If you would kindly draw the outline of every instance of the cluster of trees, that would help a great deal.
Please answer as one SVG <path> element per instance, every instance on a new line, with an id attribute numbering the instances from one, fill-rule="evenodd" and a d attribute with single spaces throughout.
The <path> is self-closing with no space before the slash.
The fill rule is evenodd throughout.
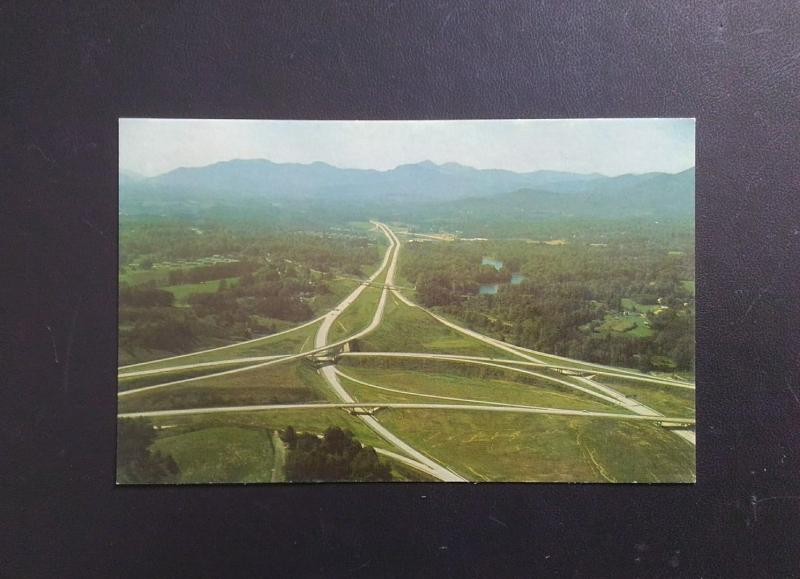
<path id="1" fill-rule="evenodd" d="M 352 481 L 367 482 L 392 480 L 391 470 L 389 466 L 380 462 L 374 448 L 362 445 L 351 432 L 334 426 L 326 429 L 322 438 L 310 433 L 297 433 L 292 426 L 288 426 L 281 434 L 281 438 L 287 445 L 289 449 L 286 466 L 286 474 L 287 480 L 296 482 L 311 481 L 333 482 L 338 481 Z"/>
<path id="2" fill-rule="evenodd" d="M 168 274 L 168 285 L 174 285 L 198 283 L 232 277 L 238 277 L 254 271 L 258 268 L 258 264 L 252 262 L 242 261 L 237 262 L 219 263 L 211 265 L 195 267 L 188 269 L 171 270 Z"/>
<path id="3" fill-rule="evenodd" d="M 694 278 L 694 267 L 691 230 L 667 229 L 651 236 L 625 222 L 605 232 L 602 243 L 570 242 L 557 246 L 509 241 L 410 244 L 402 259 L 401 272 L 416 288 L 418 299 L 426 306 L 435 306 L 465 321 L 468 326 L 529 348 L 595 362 L 647 369 L 692 370 L 694 350 L 694 298 L 682 281 Z M 623 312 L 624 297 L 642 304 L 658 304 L 667 308 L 647 315 L 652 335 L 640 337 L 622 334 L 594 333 L 590 328 L 602 322 L 605 315 Z M 496 256 L 505 263 L 498 276 L 520 271 L 526 278 L 520 285 L 503 285 L 495 296 L 478 294 L 478 282 L 483 283 L 481 261 L 484 255 Z M 568 230 L 562 232 L 565 238 L 573 238 Z"/>
<path id="4" fill-rule="evenodd" d="M 152 285 L 134 286 L 130 286 L 126 284 L 121 284 L 119 290 L 119 301 L 120 307 L 125 309 L 132 308 L 171 307 L 174 302 L 174 295 L 169 291 L 158 289 Z"/>
<path id="5" fill-rule="evenodd" d="M 184 352 L 189 351 L 202 340 L 214 337 L 222 337 L 223 332 L 208 320 L 199 319 L 191 310 L 180 308 L 132 308 L 126 307 L 120 309 L 119 326 L 119 345 L 121 351 L 135 357 L 137 348 L 167 352 Z"/>
<path id="6" fill-rule="evenodd" d="M 125 484 L 177 483 L 180 477 L 180 469 L 171 455 L 152 450 L 152 445 L 155 440 L 156 436 L 153 426 L 148 420 L 136 418 L 126 418 L 118 420 L 117 472 L 117 482 Z"/>

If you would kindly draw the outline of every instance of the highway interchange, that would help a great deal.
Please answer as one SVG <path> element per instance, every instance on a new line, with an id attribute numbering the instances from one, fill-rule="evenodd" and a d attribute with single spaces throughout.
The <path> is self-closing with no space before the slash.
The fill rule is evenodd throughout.
<path id="1" fill-rule="evenodd" d="M 141 393 L 287 363 L 300 359 L 325 360 L 317 370 L 338 402 L 209 407 L 120 413 L 119 417 L 148 417 L 267 410 L 303 410 L 338 409 L 349 412 L 379 436 L 391 448 L 375 448 L 379 453 L 442 481 L 463 482 L 468 480 L 447 466 L 440 457 L 433 457 L 415 448 L 385 427 L 375 414 L 395 409 L 412 410 L 467 411 L 562 415 L 594 419 L 628 420 L 654 422 L 670 427 L 670 431 L 691 445 L 695 444 L 694 417 L 668 417 L 607 385 L 593 380 L 600 376 L 694 390 L 692 383 L 540 353 L 504 342 L 463 327 L 414 303 L 399 291 L 394 283 L 401 243 L 391 228 L 381 222 L 373 222 L 374 227 L 386 237 L 389 244 L 380 267 L 334 308 L 322 316 L 276 334 L 207 350 L 120 367 L 118 375 L 119 379 L 156 375 L 160 373 L 219 367 L 222 371 L 119 391 L 118 397 L 130 397 Z M 360 380 L 341 371 L 336 364 L 339 359 L 368 357 L 435 360 L 493 368 L 529 376 L 580 392 L 624 410 L 620 413 L 543 407 L 412 392 Z M 503 358 L 417 352 L 347 352 L 346 345 L 375 331 L 381 325 L 389 296 L 395 297 L 406 306 L 420 309 L 444 326 L 510 355 Z M 217 352 L 295 332 L 319 323 L 315 336 L 312 349 L 293 354 L 243 357 L 193 363 L 184 360 L 195 355 Z M 329 340 L 330 331 L 341 315 L 371 286 L 383 287 L 371 322 L 358 332 L 336 341 Z M 377 391 L 388 391 L 442 402 L 434 403 L 404 403 L 370 402 L 354 399 L 340 378 Z M 385 272 L 385 280 L 381 285 L 375 281 Z M 226 371 L 231 364 L 238 367 Z"/>

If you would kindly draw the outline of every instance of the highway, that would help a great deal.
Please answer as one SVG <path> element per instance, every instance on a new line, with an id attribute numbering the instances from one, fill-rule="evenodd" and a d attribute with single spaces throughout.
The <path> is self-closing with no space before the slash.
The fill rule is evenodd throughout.
<path id="1" fill-rule="evenodd" d="M 426 466 L 435 477 L 441 480 L 452 482 L 467 482 L 464 478 L 436 462 L 409 445 L 387 429 L 373 416 L 359 414 L 358 418 L 378 435 L 404 452 L 418 462 Z M 400 246 L 398 240 L 387 233 L 387 228 L 381 224 L 375 224 L 389 237 L 390 245 L 385 260 L 391 255 L 391 259 L 384 287 L 377 307 L 371 323 L 364 329 L 347 340 L 354 339 L 368 334 L 378 327 L 382 319 L 388 294 L 388 288 L 393 280 Z M 334 366 L 325 366 L 317 370 L 323 379 L 328 383 L 337 397 L 346 403 L 356 402 L 339 381 Z M 333 324 L 344 308 L 338 308 L 330 313 L 319 329 L 315 339 L 315 347 L 322 349 L 326 348 L 328 332 Z M 382 271 L 386 264 L 384 260 L 384 264 L 379 270 L 368 282 L 372 282 Z"/>
<path id="2" fill-rule="evenodd" d="M 627 397 L 610 387 L 591 380 L 591 377 L 579 377 L 578 379 L 591 386 L 600 390 L 617 399 L 631 411 L 641 415 L 654 416 L 662 416 L 664 415 L 651 408 L 637 401 Z M 696 441 L 695 432 L 691 430 L 672 430 L 676 435 L 685 440 L 696 447 Z"/>
<path id="3" fill-rule="evenodd" d="M 139 363 L 122 366 L 118 368 L 120 370 L 154 364 L 184 358 L 191 356 L 197 356 L 245 345 L 269 340 L 304 328 L 314 324 L 325 318 L 325 315 L 323 315 L 297 326 L 272 334 L 215 348 L 188 353 Z"/>
<path id="4" fill-rule="evenodd" d="M 374 449 L 378 454 L 386 456 L 399 462 L 401 462 L 412 468 L 438 479 L 437 473 L 430 470 L 427 466 L 408 457 L 376 446 Z"/>
<path id="5" fill-rule="evenodd" d="M 377 390 L 405 395 L 409 396 L 451 401 L 490 405 L 491 406 L 527 407 L 526 405 L 512 404 L 499 402 L 438 395 L 434 395 L 407 391 L 374 384 L 366 382 L 346 374 L 337 369 L 335 370 L 337 375 L 352 382 Z"/>
<path id="6" fill-rule="evenodd" d="M 662 422 L 682 424 L 695 424 L 695 418 L 654 416 L 540 407 L 512 406 L 495 406 L 468 404 L 387 403 L 362 401 L 346 403 L 310 403 L 232 406 L 131 412 L 118 414 L 120 418 L 173 416 L 235 412 L 298 410 L 348 409 L 358 411 L 367 411 L 374 409 L 468 411 L 506 413 L 550 415 L 650 422 Z M 431 461 L 422 455 L 426 460 L 415 459 L 430 466 Z M 456 476 L 452 481 L 465 481 L 460 477 Z M 433 462 L 433 468 L 440 469 L 440 466 Z"/>
<path id="7" fill-rule="evenodd" d="M 185 383 L 192 381 L 208 380 L 236 373 L 244 372 L 289 362 L 320 353 L 345 344 L 351 340 L 356 339 L 371 332 L 379 325 L 382 315 L 386 292 L 382 293 L 381 300 L 379 304 L 380 316 L 376 315 L 371 324 L 359 333 L 330 344 L 325 344 L 329 329 L 341 313 L 360 296 L 360 295 L 385 269 L 396 246 L 390 245 L 385 254 L 381 265 L 376 272 L 360 285 L 331 311 L 313 321 L 323 320 L 315 338 L 315 348 L 304 352 L 276 357 L 271 357 L 265 361 L 236 369 L 162 383 L 119 392 L 117 396 L 128 396 Z M 200 367 L 208 363 L 202 362 L 196 364 L 182 365 L 183 370 Z M 284 333 L 311 325 L 311 321 Z M 217 350 L 255 341 L 253 340 L 216 349 Z"/>
<path id="8" fill-rule="evenodd" d="M 148 417 L 265 410 L 313 410 L 336 408 L 349 410 L 366 425 L 405 456 L 385 449 L 375 450 L 443 481 L 467 481 L 463 477 L 408 444 L 384 427 L 372 413 L 371 409 L 444 410 L 524 413 L 673 423 L 677 425 L 694 425 L 694 418 L 667 417 L 605 385 L 591 379 L 596 375 L 661 384 L 694 390 L 694 385 L 683 381 L 650 376 L 636 372 L 545 354 L 503 342 L 461 326 L 413 302 L 397 290 L 394 281 L 401 244 L 394 232 L 383 223 L 372 222 L 388 239 L 390 244 L 378 269 L 331 311 L 306 323 L 272 335 L 207 350 L 124 366 L 119 369 L 145 368 L 120 373 L 119 378 L 153 375 L 161 373 L 245 363 L 243 367 L 118 392 L 120 397 L 185 383 L 199 381 L 286 363 L 333 350 L 372 332 L 380 326 L 389 295 L 394 295 L 407 306 L 420 309 L 446 327 L 512 355 L 515 359 L 417 352 L 340 352 L 340 357 L 392 357 L 426 359 L 492 367 L 531 376 L 560 385 L 624 409 L 627 413 L 561 409 L 416 393 L 368 383 L 342 373 L 334 364 L 322 366 L 317 371 L 330 387 L 338 402 L 303 404 L 278 404 L 166 410 L 122 413 L 119 417 Z M 312 349 L 294 354 L 236 358 L 151 369 L 145 367 L 154 363 L 175 360 L 267 340 L 319 323 Z M 386 276 L 377 307 L 369 325 L 356 333 L 333 343 L 328 342 L 330 330 L 340 316 L 385 270 Z M 339 377 L 373 389 L 445 401 L 438 404 L 406 403 L 357 402 L 340 382 Z M 695 444 L 695 435 L 692 429 L 672 430 L 685 441 Z M 571 381 L 534 371 L 534 369 L 556 371 L 569 376 Z M 543 360 L 541 356 L 576 364 L 580 367 L 556 365 Z M 579 376 L 571 373 L 588 373 L 587 367 L 592 368 L 590 376 Z"/>
<path id="9" fill-rule="evenodd" d="M 192 364 L 175 366 L 171 366 L 148 370 L 142 370 L 118 374 L 118 378 L 124 378 L 172 372 L 182 370 L 228 365 L 239 363 L 254 362 L 259 362 L 285 357 L 282 355 L 273 355 L 271 356 L 252 357 L 236 358 Z"/>
<path id="10" fill-rule="evenodd" d="M 485 357 L 451 354 L 438 354 L 403 352 L 342 352 L 339 357 L 387 357 L 416 358 L 460 362 L 493 362 L 505 364 L 520 365 L 544 369 L 562 370 L 568 373 L 582 372 L 624 379 L 660 384 L 694 390 L 694 385 L 675 382 L 658 378 L 650 378 L 644 375 L 619 374 L 614 372 L 578 370 L 574 367 L 555 365 L 544 362 L 533 362 L 501 358 Z"/>

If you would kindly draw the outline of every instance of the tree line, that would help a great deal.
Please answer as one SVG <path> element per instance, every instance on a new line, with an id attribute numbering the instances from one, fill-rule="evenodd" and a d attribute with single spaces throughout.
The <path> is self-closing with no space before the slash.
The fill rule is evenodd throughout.
<path id="1" fill-rule="evenodd" d="M 694 298 L 683 282 L 694 278 L 693 238 L 690 230 L 667 229 L 650 238 L 626 222 L 606 232 L 598 243 L 568 241 L 561 246 L 519 241 L 409 243 L 401 256 L 401 274 L 416 287 L 417 299 L 425 306 L 437 308 L 464 321 L 468 326 L 525 347 L 588 361 L 652 370 L 657 369 L 692 370 L 694 354 Z M 653 335 L 644 337 L 595 333 L 590 330 L 601 323 L 605 314 L 622 314 L 624 298 L 646 305 L 660 305 L 659 312 L 646 314 Z M 503 261 L 503 268 L 496 273 L 507 276 L 512 272 L 521 272 L 526 278 L 518 285 L 504 284 L 495 296 L 478 294 L 479 285 L 483 283 L 481 261 L 487 254 Z M 571 241 L 570 230 L 560 232 Z"/>
<path id="2" fill-rule="evenodd" d="M 286 479 L 293 482 L 327 482 L 348 481 L 367 482 L 392 481 L 391 468 L 380 461 L 373 447 L 362 445 L 350 431 L 334 426 L 327 428 L 321 438 L 312 433 L 304 432 L 298 434 L 292 426 L 288 426 L 279 436 L 286 443 L 289 450 L 286 465 Z"/>

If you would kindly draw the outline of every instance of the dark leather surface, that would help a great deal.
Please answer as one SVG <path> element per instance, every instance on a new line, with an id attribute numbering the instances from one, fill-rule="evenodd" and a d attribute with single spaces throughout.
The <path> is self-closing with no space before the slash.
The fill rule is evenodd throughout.
<path id="1" fill-rule="evenodd" d="M 136 2 L 114 7 L 18 2 L 3 4 L 3 108 L 9 114 L 0 131 L 3 170 L 0 359 L 2 374 L 0 574 L 10 577 L 196 577 L 257 576 L 382 577 L 388 576 L 751 577 L 798 576 L 800 553 L 800 384 L 797 379 L 798 339 L 800 132 L 800 11 L 796 2 L 633 2 L 347 2 L 241 3 Z M 698 413 L 698 484 L 691 486 L 443 485 L 150 488 L 114 488 L 116 317 L 117 118 L 121 116 L 260 118 L 396 118 L 697 117 Z"/>

